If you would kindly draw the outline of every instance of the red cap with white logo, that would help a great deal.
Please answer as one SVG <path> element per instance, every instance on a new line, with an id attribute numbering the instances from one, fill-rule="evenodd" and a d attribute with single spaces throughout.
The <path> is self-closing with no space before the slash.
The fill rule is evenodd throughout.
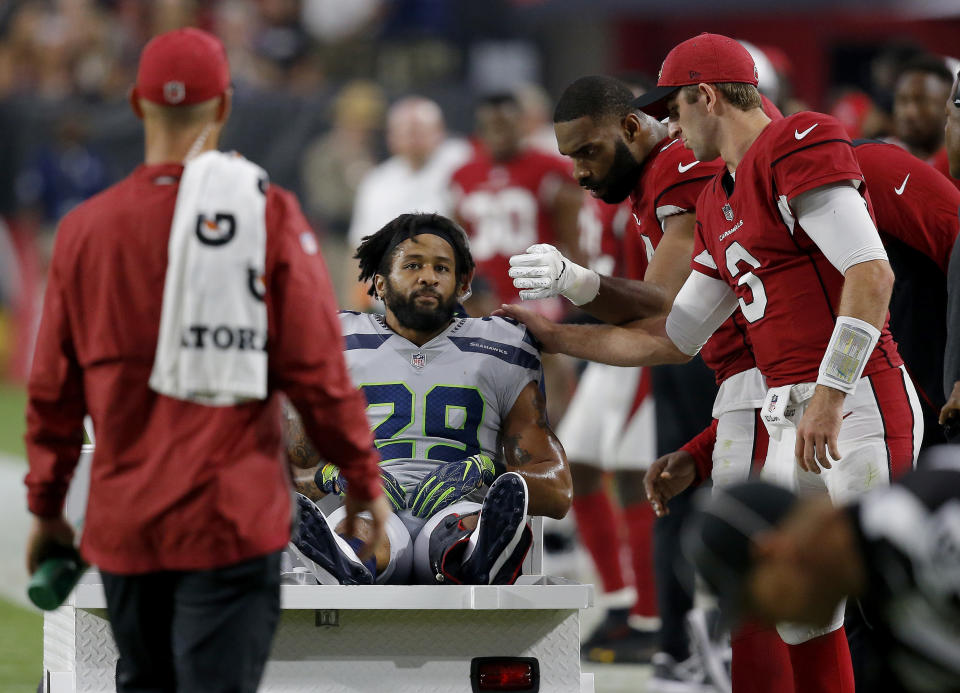
<path id="1" fill-rule="evenodd" d="M 758 85 L 758 72 L 750 53 L 736 40 L 717 34 L 704 33 L 679 44 L 670 51 L 663 63 L 656 87 L 637 98 L 633 103 L 635 107 L 655 117 L 663 117 L 667 114 L 664 101 L 681 87 L 703 83 L 711 84 L 732 82 Z"/>
<path id="2" fill-rule="evenodd" d="M 176 106 L 195 104 L 211 99 L 221 94 L 229 87 L 230 81 L 229 67 L 224 47 L 217 37 L 207 32 L 194 28 L 184 28 L 168 32 L 157 36 L 147 43 L 141 54 L 136 83 L 134 88 L 136 96 L 161 105 Z"/>

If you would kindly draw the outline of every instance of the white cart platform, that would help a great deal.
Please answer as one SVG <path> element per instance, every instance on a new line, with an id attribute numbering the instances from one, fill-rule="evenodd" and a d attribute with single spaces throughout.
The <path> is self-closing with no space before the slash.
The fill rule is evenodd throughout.
<path id="1" fill-rule="evenodd" d="M 272 693 L 388 691 L 392 693 L 472 693 L 470 674 L 473 657 L 520 656 L 538 659 L 542 693 L 593 693 L 593 676 L 580 671 L 579 609 L 593 605 L 593 587 L 550 577 L 525 576 L 512 586 L 348 586 L 282 585 L 281 592 L 283 610 L 261 690 Z M 94 572 L 79 585 L 65 606 L 44 616 L 44 646 L 45 690 L 51 693 L 97 693 L 114 691 L 116 652 L 106 615 L 104 594 Z"/>
<path id="2" fill-rule="evenodd" d="M 281 584 L 281 617 L 260 691 L 267 693 L 370 693 L 472 693 L 471 664 L 475 657 L 532 657 L 539 663 L 540 693 L 594 693 L 593 675 L 580 670 L 580 610 L 593 605 L 594 587 L 542 575 L 542 518 L 529 518 L 535 539 L 517 583 L 509 586 L 430 585 L 418 586 L 334 586 Z M 106 693 L 115 691 L 116 649 L 107 618 L 105 597 L 99 574 L 93 569 L 86 574 L 61 609 L 44 614 L 44 691 L 48 693 Z M 77 525 L 84 512 L 92 446 L 85 446 L 67 500 L 67 517 Z"/>

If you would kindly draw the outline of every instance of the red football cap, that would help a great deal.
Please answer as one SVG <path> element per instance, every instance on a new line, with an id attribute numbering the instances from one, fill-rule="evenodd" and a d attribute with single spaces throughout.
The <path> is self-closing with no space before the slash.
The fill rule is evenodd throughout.
<path id="1" fill-rule="evenodd" d="M 156 36 L 147 43 L 141 54 L 134 94 L 149 101 L 166 106 L 190 105 L 211 99 L 223 93 L 230 84 L 229 67 L 224 46 L 216 36 L 195 28 L 182 28 Z"/>
<path id="2" fill-rule="evenodd" d="M 657 118 L 666 117 L 665 100 L 683 86 L 705 83 L 712 84 L 730 82 L 758 85 L 758 72 L 750 53 L 736 40 L 718 34 L 702 33 L 675 46 L 668 54 L 662 66 L 656 87 L 643 94 L 634 101 L 635 107 Z"/>

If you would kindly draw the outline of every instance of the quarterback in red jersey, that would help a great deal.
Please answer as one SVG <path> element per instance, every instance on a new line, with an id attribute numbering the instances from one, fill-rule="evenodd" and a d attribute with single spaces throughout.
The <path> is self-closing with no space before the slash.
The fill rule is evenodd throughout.
<path id="1" fill-rule="evenodd" d="M 509 257 L 536 243 L 552 243 L 579 257 L 577 220 L 583 196 L 571 178 L 567 164 L 558 157 L 523 147 L 519 105 L 512 95 L 505 94 L 486 97 L 477 108 L 476 117 L 479 137 L 484 149 L 453 174 L 452 182 L 454 214 L 468 234 L 477 267 L 477 276 L 491 283 L 499 301 L 515 300 L 516 293 L 507 275 Z"/>
<path id="2" fill-rule="evenodd" d="M 706 186 L 697 202 L 698 224 L 693 270 L 685 288 L 699 293 L 681 292 L 665 330 L 673 347 L 689 338 L 684 311 L 707 309 L 714 324 L 738 307 L 746 320 L 757 363 L 770 386 L 777 388 L 803 383 L 817 383 L 803 418 L 797 426 L 796 458 L 807 471 L 834 470 L 826 450 L 838 461 L 837 439 L 848 395 L 856 396 L 859 378 L 869 375 L 876 394 L 879 406 L 901 407 L 912 387 L 898 370 L 901 362 L 886 326 L 886 306 L 893 279 L 879 235 L 857 189 L 863 179 L 851 144 L 837 121 L 821 114 L 801 113 L 773 123 L 760 111 L 752 60 L 739 44 L 725 37 L 703 34 L 676 47 L 664 62 L 660 93 L 653 94 L 648 107 L 665 98 L 686 146 L 703 158 L 720 153 L 728 169 Z M 892 472 L 913 462 L 913 432 L 891 432 L 888 426 L 883 447 Z M 779 426 L 785 402 L 778 401 L 766 420 Z M 856 485 L 845 488 L 844 493 L 857 493 Z M 735 84 L 720 90 L 710 84 Z M 699 277 L 722 281 L 725 287 Z M 848 460 L 838 468 L 855 466 Z"/>
<path id="3" fill-rule="evenodd" d="M 960 229 L 957 211 L 960 206 L 960 192 L 940 173 L 898 146 L 877 140 L 854 140 L 854 152 L 868 189 L 877 227 L 896 275 L 890 309 L 890 328 L 918 391 L 925 421 L 924 430 L 927 435 L 923 446 L 942 443 L 944 439 L 937 424 L 937 415 L 944 400 L 940 393 L 943 370 L 942 356 L 945 338 L 944 320 L 946 292 L 945 281 L 948 263 Z M 692 455 L 699 479 L 710 478 L 711 458 L 717 427 L 715 420 L 711 431 L 705 431 L 683 449 Z M 692 467 L 684 467 L 684 475 L 692 474 Z M 674 483 L 665 487 L 675 489 Z"/>
<path id="4" fill-rule="evenodd" d="M 691 281 L 679 295 L 664 331 L 675 345 L 695 336 L 700 317 L 741 307 L 760 369 L 771 386 L 762 413 L 772 437 L 764 473 L 792 487 L 811 482 L 810 472 L 822 473 L 822 484 L 836 501 L 846 500 L 912 467 L 922 430 L 916 397 L 885 324 L 893 276 L 874 224 L 857 191 L 862 178 L 851 145 L 837 122 L 826 116 L 804 113 L 771 124 L 751 102 L 751 61 L 725 37 L 703 35 L 678 46 L 666 60 L 661 80 L 672 119 L 676 120 L 686 145 L 699 155 L 721 154 L 728 170 L 709 184 L 698 200 L 698 233 Z M 852 674 L 838 616 L 827 633 L 782 625 L 777 629 L 788 644 L 798 690 L 805 671 L 820 673 L 825 686 L 852 688 Z"/>
<path id="5" fill-rule="evenodd" d="M 697 272 L 723 281 L 734 288 L 741 312 L 750 325 L 749 333 L 759 367 L 772 387 L 818 380 L 820 354 L 815 346 L 829 341 L 836 313 L 837 302 L 844 285 L 844 274 L 830 270 L 831 260 L 820 250 L 824 242 L 799 225 L 790 201 L 817 188 L 850 181 L 862 182 L 862 176 L 850 143 L 837 120 L 815 113 L 801 113 L 765 126 L 735 167 L 738 178 L 748 177 L 749 185 L 735 185 L 733 176 L 726 173 L 716 178 L 705 188 L 698 202 L 698 227 L 693 266 Z M 885 323 L 886 311 L 882 310 L 875 348 L 866 352 L 862 375 L 870 375 L 902 365 Z M 838 255 L 844 269 L 871 262 L 887 262 L 880 243 L 855 255 Z M 804 309 L 804 320 L 796 321 L 798 306 Z M 684 94 L 675 100 L 686 106 Z M 823 165 L 823 158 L 832 162 L 828 168 Z M 847 263 L 869 257 L 853 265 Z"/>

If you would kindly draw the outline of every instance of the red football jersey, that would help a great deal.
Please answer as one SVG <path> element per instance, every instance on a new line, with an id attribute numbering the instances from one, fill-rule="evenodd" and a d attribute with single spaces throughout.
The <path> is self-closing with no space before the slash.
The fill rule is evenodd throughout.
<path id="1" fill-rule="evenodd" d="M 960 190 L 939 172 L 896 145 L 873 140 L 855 141 L 855 154 L 867 185 L 879 231 L 895 238 L 928 257 L 946 273 L 951 252 L 959 230 Z"/>
<path id="2" fill-rule="evenodd" d="M 625 271 L 624 252 L 626 229 L 633 226 L 631 217 L 632 211 L 629 199 L 617 204 L 610 204 L 591 196 L 586 196 L 578 218 L 579 237 L 581 250 L 588 256 L 590 268 L 599 273 L 611 276 L 623 276 Z"/>
<path id="3" fill-rule="evenodd" d="M 691 151 L 685 149 L 680 139 L 665 138 L 655 145 L 644 161 L 642 171 L 636 187 L 630 197 L 636 230 L 645 252 L 631 260 L 639 277 L 644 275 L 654 250 L 663 236 L 663 219 L 674 214 L 694 211 L 697 198 L 704 184 L 716 175 L 723 165 L 720 159 L 705 163 L 697 161 Z"/>
<path id="4" fill-rule="evenodd" d="M 843 275 L 833 267 L 793 216 L 788 203 L 795 196 L 818 187 L 847 180 L 863 181 L 852 145 L 841 124 L 831 116 L 804 111 L 768 125 L 750 147 L 736 170 L 736 181 L 726 172 L 714 178 L 704 189 L 696 205 L 698 221 L 692 269 L 727 282 L 736 292 L 758 365 L 770 386 L 816 381 L 821 360 L 832 333 L 843 284 Z M 902 363 L 886 324 L 863 374 L 869 375 Z"/>
<path id="5" fill-rule="evenodd" d="M 653 148 L 644 163 L 640 179 L 630 198 L 633 214 L 633 223 L 628 231 L 625 244 L 628 276 L 639 279 L 643 277 L 656 248 L 663 236 L 663 220 L 670 215 L 694 211 L 697 198 L 703 188 L 724 166 L 720 159 L 705 163 L 697 161 L 692 153 L 684 147 L 680 140 L 665 138 Z M 731 375 L 754 367 L 754 358 L 747 339 L 742 318 L 734 315 L 714 334 L 701 351 L 701 355 L 707 366 L 714 370 L 718 384 Z"/>
<path id="6" fill-rule="evenodd" d="M 567 183 L 575 186 L 568 162 L 560 157 L 529 149 L 507 162 L 496 162 L 486 155 L 479 155 L 460 168 L 452 177 L 453 206 L 456 217 L 462 222 L 470 240 L 471 252 L 476 263 L 477 276 L 485 278 L 494 288 L 502 303 L 518 303 L 520 298 L 508 274 L 510 256 L 522 253 L 530 246 L 537 243 L 556 244 L 551 208 L 554 199 L 561 186 Z"/>

